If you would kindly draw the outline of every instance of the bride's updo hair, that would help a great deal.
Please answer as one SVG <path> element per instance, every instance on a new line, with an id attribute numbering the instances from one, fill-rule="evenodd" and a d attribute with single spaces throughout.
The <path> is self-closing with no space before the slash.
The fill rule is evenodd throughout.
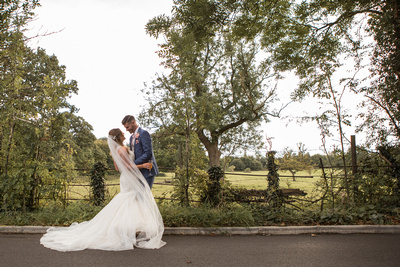
<path id="1" fill-rule="evenodd" d="M 118 143 L 118 144 L 123 145 L 123 134 L 121 130 L 117 128 L 115 128 L 109 131 L 109 135 L 112 139 Z"/>

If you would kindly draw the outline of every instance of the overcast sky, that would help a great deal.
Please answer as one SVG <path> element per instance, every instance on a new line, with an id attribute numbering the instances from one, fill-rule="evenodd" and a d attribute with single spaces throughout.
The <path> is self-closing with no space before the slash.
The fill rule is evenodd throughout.
<path id="1" fill-rule="evenodd" d="M 78 81 L 79 93 L 68 101 L 80 109 L 78 115 L 82 117 L 93 126 L 95 136 L 99 138 L 107 136 L 109 130 L 113 128 L 120 128 L 125 131 L 121 124 L 122 117 L 129 114 L 138 115 L 141 107 L 145 103 L 141 95 L 144 82 L 151 82 L 157 73 L 164 71 L 159 65 L 160 61 L 156 54 L 158 41 L 145 34 L 144 26 L 152 18 L 161 14 L 170 14 L 173 0 L 40 0 L 41 6 L 35 9 L 36 19 L 29 25 L 30 34 L 56 32 L 48 36 L 36 38 L 29 44 L 33 47 L 39 46 L 45 49 L 48 55 L 56 55 L 62 65 L 66 66 L 67 78 Z M 311 153 L 321 153 L 321 139 L 314 123 L 299 125 L 293 122 L 286 127 L 288 121 L 272 118 L 272 122 L 263 126 L 264 136 L 272 137 L 272 149 L 282 152 L 285 147 L 290 147 L 296 150 L 296 144 L 302 142 Z M 315 112 L 315 106 L 310 105 L 309 102 L 291 104 L 281 115 L 285 116 L 290 115 L 298 116 Z M 286 81 L 278 82 L 278 91 L 283 102 L 288 101 L 289 94 L 297 86 L 294 78 L 290 77 Z M 348 136 L 354 133 L 349 130 Z"/>

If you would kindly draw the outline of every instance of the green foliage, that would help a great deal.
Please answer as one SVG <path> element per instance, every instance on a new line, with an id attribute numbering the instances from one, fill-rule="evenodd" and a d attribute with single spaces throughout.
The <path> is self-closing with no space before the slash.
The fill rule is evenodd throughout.
<path id="1" fill-rule="evenodd" d="M 189 201 L 198 200 L 199 196 L 204 195 L 207 189 L 207 185 L 208 175 L 206 171 L 196 168 L 189 168 L 187 169 L 178 167 L 175 171 L 175 177 L 173 181 L 174 185 L 174 191 L 172 197 L 178 200 L 180 204 L 189 205 Z"/>
<path id="2" fill-rule="evenodd" d="M 243 170 L 248 169 L 251 171 L 258 171 L 263 169 L 262 162 L 261 164 L 260 160 L 253 157 L 252 157 L 244 156 L 246 157 L 234 158 L 230 163 L 230 165 L 235 167 L 234 170 L 237 171 L 245 171 Z"/>
<path id="3" fill-rule="evenodd" d="M 110 169 L 114 169 L 114 163 L 111 155 L 110 152 L 107 141 L 107 138 L 101 138 L 94 141 L 95 148 L 94 153 L 94 158 L 95 162 L 101 162 L 105 163 L 107 168 Z"/>
<path id="4" fill-rule="evenodd" d="M 39 182 L 39 186 L 41 190 L 41 195 L 36 198 L 58 200 L 67 205 L 66 201 L 67 195 L 67 188 L 73 180 L 77 177 L 77 173 L 74 169 L 75 167 L 75 163 L 73 159 L 73 150 L 67 144 L 66 148 L 61 148 L 54 156 L 52 165 L 49 166 L 47 162 L 44 163 L 38 174 L 40 178 Z M 36 207 L 40 207 L 39 203 Z"/>
<path id="5" fill-rule="evenodd" d="M 101 153 L 93 143 L 96 137 L 91 133 L 92 127 L 80 117 L 74 115 L 77 109 L 66 101 L 72 94 L 76 94 L 78 90 L 76 81 L 66 79 L 65 66 L 60 65 L 56 56 L 48 56 L 43 48 L 31 49 L 27 44 L 27 39 L 23 34 L 28 22 L 33 16 L 33 9 L 38 5 L 38 1 L 33 0 L 25 1 L 15 0 L 11 1 L 5 0 L 0 6 L 1 15 L 0 40 L 0 184 L 0 204 L 3 209 L 19 210 L 32 209 L 38 208 L 41 197 L 65 201 L 67 184 L 75 177 L 74 167 L 91 167 L 95 155 L 102 159 Z"/>
<path id="6" fill-rule="evenodd" d="M 400 197 L 400 145 L 395 146 L 383 145 L 379 147 L 378 148 L 379 152 L 381 156 L 382 157 L 389 163 L 390 167 L 389 173 L 394 179 L 396 184 L 393 187 L 393 194 L 394 194 Z"/>
<path id="7" fill-rule="evenodd" d="M 235 171 L 243 171 L 246 167 L 246 166 L 243 161 L 239 158 L 236 158 L 232 160 L 230 164 L 235 167 Z"/>
<path id="8" fill-rule="evenodd" d="M 101 210 L 102 206 L 94 206 L 84 201 L 76 202 L 72 203 L 65 207 L 62 203 L 53 201 L 48 203 L 39 209 L 31 212 L 9 211 L 0 213 L 0 224 L 7 225 L 28 225 L 51 226 L 51 225 L 58 226 L 68 226 L 74 222 L 80 222 L 90 220 Z"/>
<path id="9" fill-rule="evenodd" d="M 93 127 L 81 117 L 74 115 L 70 113 L 63 113 L 65 122 L 68 128 L 69 136 L 69 141 L 71 145 L 74 150 L 74 158 L 75 164 L 77 168 L 84 168 L 89 169 L 93 166 L 95 157 L 95 151 L 100 152 L 94 142 L 96 139 L 93 133 Z"/>
<path id="10" fill-rule="evenodd" d="M 179 161 L 181 161 L 182 151 L 182 142 L 181 138 L 177 137 L 174 135 L 168 135 L 163 133 L 165 132 L 158 129 L 155 134 L 152 135 L 153 149 L 154 155 L 157 160 L 157 164 L 159 168 L 168 168 L 175 169 Z"/>
<path id="11" fill-rule="evenodd" d="M 362 207 L 355 207 L 347 209 L 340 209 L 321 211 L 310 214 L 313 222 L 323 225 L 334 225 L 357 224 L 390 224 L 394 223 L 392 215 L 382 213 L 373 206 L 364 206 Z"/>
<path id="12" fill-rule="evenodd" d="M 299 149 L 297 153 L 295 153 L 292 149 L 286 148 L 284 149 L 284 153 L 282 158 L 279 159 L 279 165 L 281 170 L 287 170 L 291 172 L 293 176 L 293 180 L 295 180 L 295 174 L 299 171 L 308 170 L 312 170 L 313 168 L 312 162 L 309 153 L 306 153 L 304 146 L 305 145 L 301 143 L 297 145 Z"/>
<path id="13" fill-rule="evenodd" d="M 93 202 L 95 206 L 101 206 L 105 199 L 105 186 L 104 177 L 107 170 L 106 166 L 101 162 L 98 162 L 94 164 L 91 174 L 90 180 L 90 184 L 92 191 Z"/>
<path id="14" fill-rule="evenodd" d="M 8 175 L 3 174 L 0 181 L 0 192 L 2 209 L 7 210 L 19 210 L 27 208 L 30 209 L 39 207 L 39 199 L 51 199 L 61 201 L 65 203 L 66 193 L 66 189 L 68 185 L 76 176 L 76 172 L 73 171 L 74 165 L 72 157 L 72 149 L 67 147 L 48 155 L 50 161 L 38 161 L 40 160 L 30 161 L 26 160 L 24 164 L 19 164 L 13 163 Z"/>
<path id="15" fill-rule="evenodd" d="M 157 160 L 157 164 L 160 169 L 164 168 L 175 169 L 177 166 L 182 167 L 186 164 L 187 160 L 190 159 L 190 166 L 196 166 L 197 168 L 204 169 L 208 166 L 208 160 L 203 147 L 200 141 L 196 135 L 192 133 L 189 138 L 188 144 L 183 136 L 178 136 L 174 134 L 173 130 L 163 129 L 159 129 L 152 135 L 153 147 L 154 155 Z M 189 145 L 188 149 L 186 149 L 186 145 Z"/>
<path id="16" fill-rule="evenodd" d="M 361 153 L 358 157 L 360 167 L 358 167 L 358 174 L 356 178 L 356 183 L 357 191 L 355 196 L 357 201 L 358 201 L 363 205 L 374 205 L 382 208 L 396 206 L 400 205 L 399 184 L 399 157 L 398 148 L 394 147 L 380 147 L 380 155 L 371 153 Z"/>
<path id="17" fill-rule="evenodd" d="M 268 187 L 272 192 L 276 191 L 279 187 L 279 181 L 278 166 L 276 163 L 275 156 L 276 152 L 274 151 L 269 151 L 267 155 L 267 165 L 268 173 L 267 177 L 268 183 Z"/>
<path id="18" fill-rule="evenodd" d="M 201 149 L 199 139 L 192 133 L 187 133 L 186 137 L 181 139 L 179 138 L 175 139 L 175 143 L 177 141 L 178 152 L 177 150 L 178 163 L 177 161 L 178 166 L 175 171 L 174 190 L 174 194 L 180 202 L 180 203 L 185 205 L 189 205 L 190 199 L 190 188 L 194 188 L 195 191 L 200 191 L 203 183 L 204 171 L 202 171 L 207 164 L 206 158 L 203 149 Z"/>
<path id="19" fill-rule="evenodd" d="M 208 153 L 210 166 L 219 166 L 221 153 L 225 150 L 235 151 L 239 143 L 243 146 L 250 143 L 255 144 L 254 140 L 260 140 L 260 134 L 255 130 L 263 120 L 267 121 L 267 116 L 275 114 L 268 105 L 274 101 L 275 89 L 270 86 L 270 63 L 266 60 L 258 60 L 259 46 L 254 42 L 243 39 L 237 39 L 232 37 L 230 21 L 225 19 L 229 16 L 229 8 L 224 1 L 175 1 L 171 17 L 159 16 L 149 21 L 146 26 L 147 33 L 154 37 L 163 36 L 165 41 L 160 47 L 159 56 L 164 60 L 163 65 L 170 70 L 169 74 L 160 76 L 151 87 L 144 89 L 150 97 L 149 108 L 143 111 L 142 115 L 148 118 L 148 122 L 160 128 L 169 129 L 173 133 L 184 136 L 189 136 L 188 132 L 195 133 L 203 144 Z"/>
<path id="20" fill-rule="evenodd" d="M 220 203 L 221 199 L 221 189 L 222 189 L 220 181 L 224 177 L 224 173 L 221 167 L 219 166 L 214 166 L 209 168 L 207 172 L 209 177 L 206 190 L 202 196 L 201 194 L 201 200 L 202 202 L 212 206 L 213 207 L 217 206 Z"/>
<path id="21" fill-rule="evenodd" d="M 280 184 L 280 180 L 278 172 L 278 166 L 276 163 L 275 156 L 276 152 L 274 151 L 270 151 L 267 155 L 267 165 L 268 173 L 267 177 L 268 183 L 267 194 L 268 198 L 268 202 L 270 202 L 272 207 L 279 208 L 277 209 L 281 208 L 283 202 L 283 198 L 278 190 L 280 187 L 279 182 Z"/>
<path id="22" fill-rule="evenodd" d="M 169 203 L 158 204 L 165 227 L 240 227 L 263 226 L 306 225 L 323 225 L 354 224 L 358 225 L 363 224 L 396 224 L 400 223 L 400 210 L 398 207 L 384 212 L 373 206 L 357 207 L 346 209 L 338 209 L 326 211 L 310 210 L 301 211 L 288 207 L 284 207 L 278 211 L 263 204 L 239 204 L 235 203 L 222 205 L 217 208 L 211 208 L 207 206 L 201 206 L 192 207 L 177 205 Z M 80 201 L 69 204 L 66 208 L 59 202 L 51 202 L 44 206 L 40 209 L 32 212 L 10 211 L 0 213 L 0 224 L 5 225 L 46 225 L 67 226 L 74 222 L 80 222 L 90 220 L 101 210 L 102 206 L 94 206 L 84 201 Z"/>
<path id="23" fill-rule="evenodd" d="M 163 217 L 164 225 L 170 227 L 222 227 L 241 226 L 245 227 L 253 225 L 255 224 L 251 211 L 239 205 L 226 206 L 213 209 L 206 206 L 194 207 L 184 207 L 176 205 L 160 205 L 159 208 Z"/>

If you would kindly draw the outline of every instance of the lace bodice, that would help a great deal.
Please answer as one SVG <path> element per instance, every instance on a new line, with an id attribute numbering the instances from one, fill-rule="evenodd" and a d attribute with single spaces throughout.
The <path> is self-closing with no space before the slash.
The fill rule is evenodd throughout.
<path id="1" fill-rule="evenodd" d="M 129 156 L 129 157 L 133 162 L 135 160 L 135 156 L 134 151 L 129 150 L 128 152 Z"/>

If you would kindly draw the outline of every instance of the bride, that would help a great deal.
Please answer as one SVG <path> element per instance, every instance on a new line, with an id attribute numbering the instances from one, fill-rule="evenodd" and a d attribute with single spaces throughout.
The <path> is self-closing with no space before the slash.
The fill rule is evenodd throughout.
<path id="1" fill-rule="evenodd" d="M 110 250 L 114 251 L 135 249 L 133 247 L 152 249 L 159 248 L 167 244 L 161 240 L 164 230 L 162 218 L 148 184 L 138 168 L 151 168 L 148 163 L 136 166 L 131 159 L 135 156 L 122 144 L 125 139 L 123 132 L 119 129 L 113 129 L 109 132 L 108 143 L 114 162 L 116 168 L 120 173 L 120 193 L 115 196 L 92 220 L 79 223 L 74 223 L 70 226 L 66 228 L 58 227 L 50 227 L 40 240 L 41 244 L 48 248 L 60 251 L 75 251 L 89 249 Z"/>

